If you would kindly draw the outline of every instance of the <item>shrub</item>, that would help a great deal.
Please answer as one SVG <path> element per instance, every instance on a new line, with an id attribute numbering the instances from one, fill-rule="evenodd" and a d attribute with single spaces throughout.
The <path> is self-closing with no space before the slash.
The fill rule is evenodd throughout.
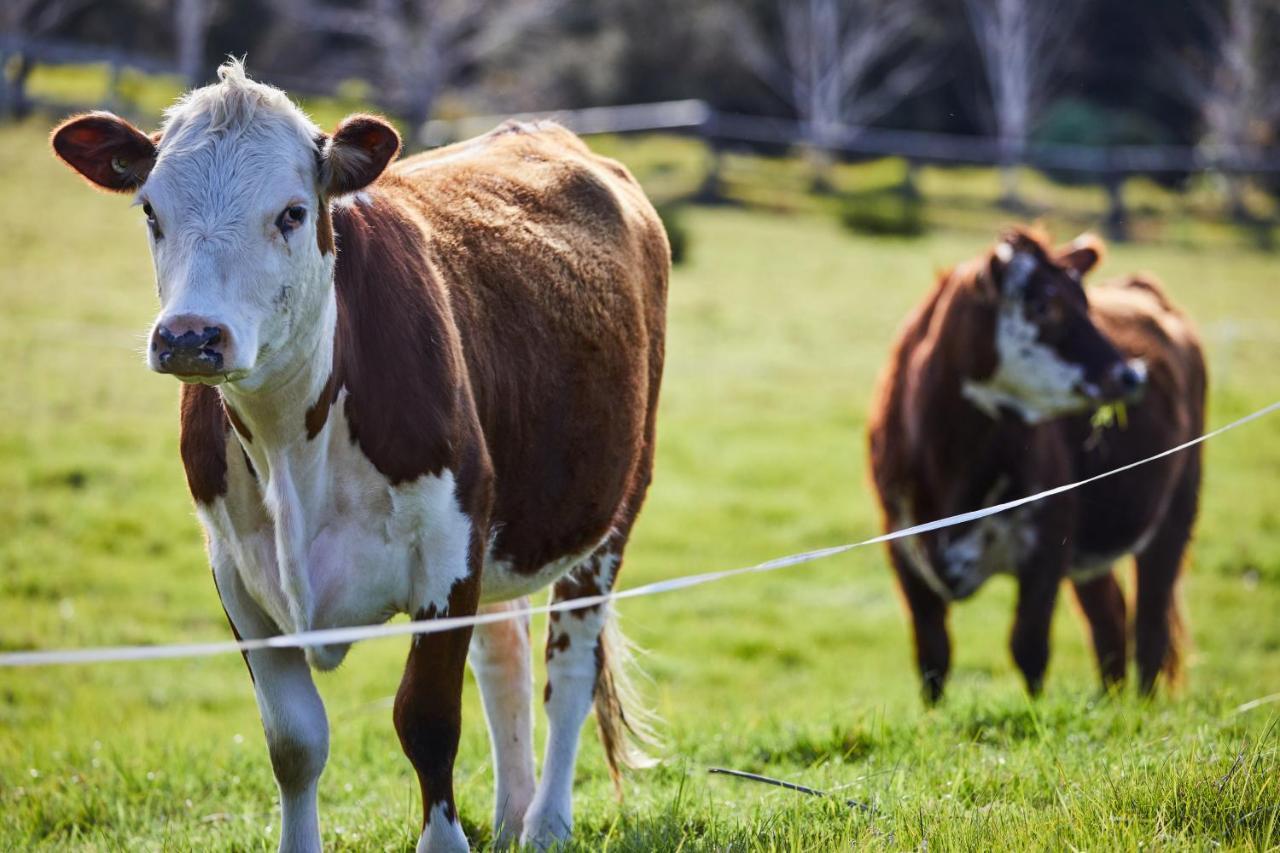
<path id="1" fill-rule="evenodd" d="M 853 232 L 878 236 L 917 237 L 925 233 L 924 201 L 916 194 L 910 193 L 901 188 L 893 188 L 846 195 L 840 200 L 839 217 L 842 225 Z"/>
<path id="2" fill-rule="evenodd" d="M 667 203 L 656 206 L 656 210 L 665 228 L 670 246 L 672 263 L 676 265 L 683 264 L 686 259 L 690 241 L 689 231 L 685 222 L 683 205 L 676 203 Z"/>

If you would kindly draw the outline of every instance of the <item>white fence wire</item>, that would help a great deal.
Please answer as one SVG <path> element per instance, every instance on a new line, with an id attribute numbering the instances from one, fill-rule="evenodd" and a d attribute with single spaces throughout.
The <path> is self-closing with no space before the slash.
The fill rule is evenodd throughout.
<path id="1" fill-rule="evenodd" d="M 435 633 L 537 615 L 583 609 L 622 600 L 645 597 L 692 588 L 748 574 L 771 572 L 839 555 L 852 550 L 965 524 L 1067 492 L 1179 453 L 1280 410 L 1280 400 L 1186 442 L 1100 474 L 995 505 L 934 520 L 851 543 L 827 547 L 781 557 L 750 566 L 676 577 L 614 592 L 526 608 L 465 616 L 307 631 L 250 640 L 160 645 L 139 645 L 20 651 L 0 654 L 0 668 L 27 667 L 204 657 L 273 648 L 300 648 L 352 643 L 364 640 Z"/>

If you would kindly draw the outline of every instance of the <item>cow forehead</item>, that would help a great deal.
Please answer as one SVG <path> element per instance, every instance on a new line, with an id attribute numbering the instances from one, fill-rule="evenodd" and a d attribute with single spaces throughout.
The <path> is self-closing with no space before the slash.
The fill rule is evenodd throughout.
<path id="1" fill-rule="evenodd" d="M 198 213 L 207 216 L 220 212 L 240 214 L 260 203 L 277 203 L 284 196 L 301 192 L 314 193 L 318 174 L 315 143 L 281 127 L 268 125 L 249 128 L 233 133 L 208 133 L 189 126 L 179 127 L 177 139 L 162 141 L 155 167 L 145 186 L 146 195 L 180 204 L 184 214 Z"/>
<path id="2" fill-rule="evenodd" d="M 188 93 L 167 111 L 159 145 L 157 161 L 144 191 L 149 197 L 155 195 L 181 203 L 184 213 L 211 215 L 217 210 L 242 215 L 246 207 L 273 195 L 272 203 L 281 202 L 280 196 L 314 190 L 318 175 L 317 142 L 321 132 L 282 91 L 246 78 L 240 65 L 233 63 L 219 70 L 220 82 Z"/>

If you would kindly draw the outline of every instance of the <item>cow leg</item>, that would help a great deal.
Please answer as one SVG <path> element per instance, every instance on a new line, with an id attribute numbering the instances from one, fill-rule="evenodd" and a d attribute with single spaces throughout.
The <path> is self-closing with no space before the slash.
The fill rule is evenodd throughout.
<path id="1" fill-rule="evenodd" d="M 1123 594 L 1112 572 L 1108 570 L 1105 574 L 1087 581 L 1073 581 L 1073 587 L 1082 611 L 1087 620 L 1104 689 L 1110 689 L 1124 682 L 1127 660 L 1126 607 Z"/>
<path id="2" fill-rule="evenodd" d="M 416 635 L 411 645 L 401 683 L 395 698 L 393 717 L 403 750 L 413 765 L 419 780 L 423 804 L 423 826 L 417 846 L 418 853 L 439 853 L 443 851 L 467 851 L 469 846 L 459 820 L 452 786 L 453 770 L 461 733 L 461 705 L 464 671 L 472 630 L 468 627 L 436 633 Z M 447 610 L 441 616 L 468 616 L 475 613 L 478 595 L 478 573 L 456 583 L 450 594 Z M 433 618 L 437 613 L 431 609 L 414 615 L 417 620 Z"/>
<path id="3" fill-rule="evenodd" d="M 476 627 L 471 642 L 469 660 L 480 690 L 490 735 L 495 779 L 494 846 L 501 849 L 509 847 L 519 839 L 525 814 L 533 797 L 535 785 L 532 714 L 532 675 L 529 618 L 524 617 Z M 528 598 L 521 599 L 482 608 L 482 612 L 494 612 L 528 608 Z"/>
<path id="4" fill-rule="evenodd" d="M 1010 649 L 1015 662 L 1023 675 L 1028 691 L 1034 696 L 1041 692 L 1050 652 L 1049 641 L 1051 622 L 1062 574 L 1061 567 L 1043 559 L 1032 559 L 1024 567 L 1018 578 L 1018 595 L 1010 641 Z"/>
<path id="5" fill-rule="evenodd" d="M 1178 643 L 1181 626 L 1175 591 L 1180 569 L 1195 521 L 1199 475 L 1199 459 L 1191 461 L 1155 535 L 1136 559 L 1137 581 L 1135 628 L 1136 659 L 1140 694 L 1152 693 L 1158 674 L 1164 670 L 1171 680 L 1178 678 L 1181 659 Z"/>
<path id="6" fill-rule="evenodd" d="M 601 634 L 608 618 L 607 604 L 550 615 L 546 653 L 547 682 L 544 692 L 544 703 L 548 718 L 548 732 L 541 778 L 525 820 L 522 842 L 543 849 L 568 838 L 572 829 L 572 784 L 583 723 L 593 703 L 599 672 Z M 608 592 L 612 587 L 620 557 L 620 548 L 612 539 L 555 584 L 551 599 L 556 602 Z"/>
<path id="7" fill-rule="evenodd" d="M 922 683 L 922 694 L 925 702 L 930 705 L 937 703 L 942 696 L 950 666 L 951 648 L 947 624 L 948 604 L 907 565 L 894 546 L 889 549 L 901 589 L 912 617 L 916 659 Z"/>
<path id="8" fill-rule="evenodd" d="M 245 658 L 251 674 L 273 768 L 281 799 L 282 822 L 279 848 L 282 853 L 308 853 L 321 850 L 316 786 L 328 756 L 329 732 L 324 705 L 315 687 L 310 668 L 301 649 L 266 649 L 247 652 Z M 257 639 L 281 633 L 248 595 L 233 567 L 225 566 L 220 570 L 215 566 L 215 576 L 222 603 L 234 630 L 240 637 Z"/>

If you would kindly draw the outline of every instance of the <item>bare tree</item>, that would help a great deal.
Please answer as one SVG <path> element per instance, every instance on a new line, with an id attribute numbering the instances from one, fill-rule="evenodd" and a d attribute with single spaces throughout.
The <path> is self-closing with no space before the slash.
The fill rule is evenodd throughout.
<path id="1" fill-rule="evenodd" d="M 0 118 L 10 115 L 21 115 L 26 109 L 26 83 L 36 63 L 26 49 L 28 40 L 47 35 L 55 31 L 70 18 L 87 6 L 90 0 L 3 0 L 0 4 Z M 17 56 L 12 80 L 9 76 L 10 59 Z"/>
<path id="2" fill-rule="evenodd" d="M 1243 221 L 1251 218 L 1245 199 L 1245 178 L 1237 169 L 1251 158 L 1266 141 L 1270 126 L 1280 117 L 1280 93 L 1276 87 L 1276 71 L 1263 44 L 1264 16 L 1280 11 L 1277 0 L 1226 0 L 1225 4 L 1201 0 L 1194 6 L 1209 38 L 1209 53 L 1170 54 L 1168 81 L 1198 106 L 1206 127 L 1202 145 L 1211 160 L 1223 166 L 1222 172 L 1231 216 Z"/>
<path id="3" fill-rule="evenodd" d="M 915 36 L 922 11 L 920 0 L 778 0 L 780 38 L 770 39 L 748 18 L 745 10 L 735 4 L 732 20 L 745 60 L 760 79 L 799 116 L 806 141 L 818 155 L 820 168 L 829 160 L 829 150 L 849 134 L 873 122 L 921 87 L 931 69 L 931 63 L 921 51 L 902 52 Z"/>
<path id="4" fill-rule="evenodd" d="M 174 0 L 174 27 L 176 39 L 176 59 L 179 73 L 187 86 L 193 86 L 200 82 L 202 74 L 206 33 L 213 5 L 212 0 Z"/>
<path id="5" fill-rule="evenodd" d="M 990 91 L 992 113 L 1002 161 L 1003 203 L 1018 207 L 1017 167 L 1023 160 L 1029 134 L 1049 92 L 1051 79 L 1079 8 L 1079 0 L 965 0 L 966 10 Z"/>
<path id="6" fill-rule="evenodd" d="M 339 6 L 313 0 L 272 0 L 275 7 L 289 23 L 314 33 L 354 38 L 374 53 L 376 82 L 384 106 L 402 116 L 415 128 L 428 118 L 441 91 L 467 69 L 495 54 L 530 28 L 546 19 L 564 0 L 371 0 Z"/>

